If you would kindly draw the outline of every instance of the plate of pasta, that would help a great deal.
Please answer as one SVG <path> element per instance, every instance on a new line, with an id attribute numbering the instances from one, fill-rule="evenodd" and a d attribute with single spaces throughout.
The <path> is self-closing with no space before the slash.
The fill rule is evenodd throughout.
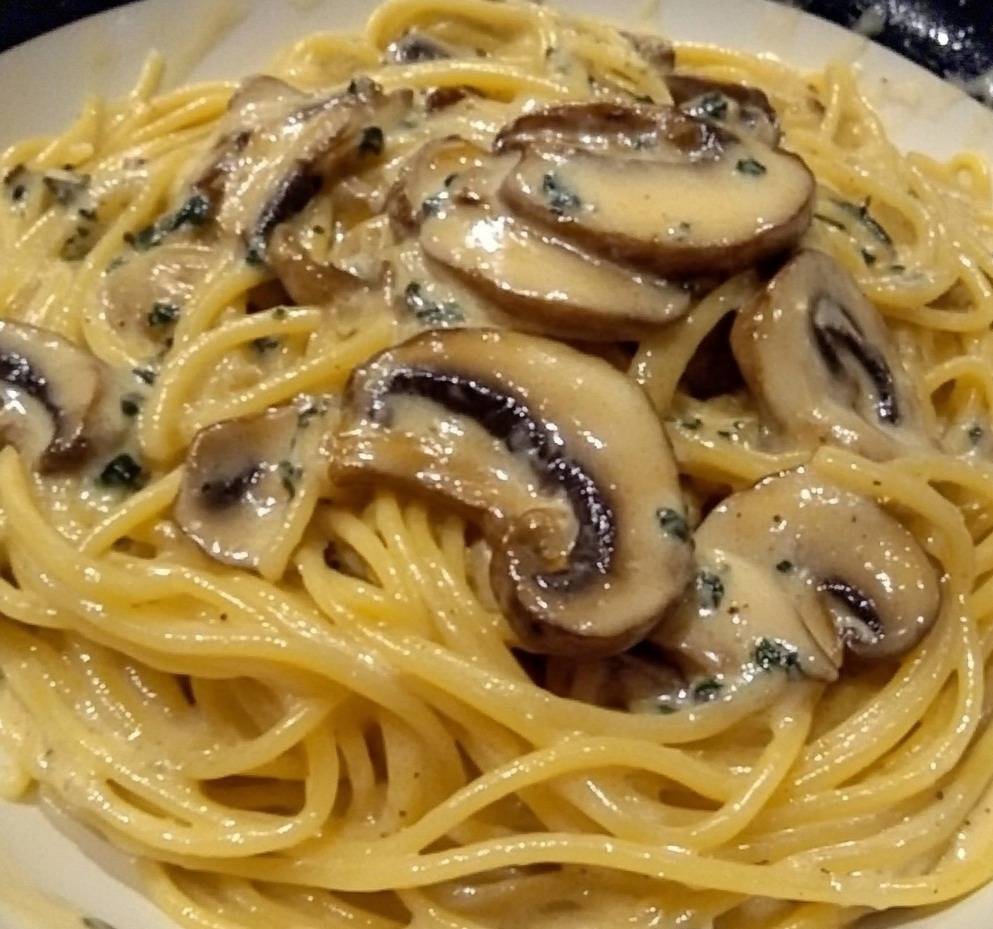
<path id="1" fill-rule="evenodd" d="M 0 130 L 0 924 L 5 929 L 356 927 L 367 929 L 580 929 L 587 926 L 700 929 L 976 928 L 993 896 L 993 746 L 986 664 L 993 645 L 993 380 L 993 117 L 962 93 L 876 45 L 794 10 L 763 3 L 677 0 L 624 12 L 601 0 L 556 5 L 510 0 L 386 0 L 384 4 L 145 0 L 0 54 L 0 82 L 17 88 Z"/>

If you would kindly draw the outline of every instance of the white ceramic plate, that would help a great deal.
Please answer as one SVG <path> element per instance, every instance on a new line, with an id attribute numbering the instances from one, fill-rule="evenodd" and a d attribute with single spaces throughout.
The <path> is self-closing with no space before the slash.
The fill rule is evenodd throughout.
<path id="1" fill-rule="evenodd" d="M 0 55 L 0 148 L 23 136 L 56 131 L 72 119 L 87 93 L 118 94 L 129 89 L 147 52 L 156 47 L 170 61 L 166 80 L 171 84 L 206 78 L 236 78 L 261 68 L 281 46 L 310 31 L 359 27 L 373 4 L 367 0 L 147 0 L 73 25 Z M 993 115 L 953 87 L 882 47 L 800 11 L 759 0 L 569 0 L 558 0 L 565 8 L 618 20 L 626 26 L 660 31 L 678 40 L 713 43 L 777 56 L 800 68 L 816 68 L 838 58 L 856 62 L 863 71 L 863 88 L 874 101 L 899 145 L 944 158 L 962 149 L 977 150 L 993 163 Z M 45 891 L 12 899 L 0 888 L 0 929 L 81 929 L 79 913 L 97 916 L 119 929 L 174 929 L 137 891 L 130 862 L 82 827 L 29 805 L 0 805 L 0 874 Z M 909 922 L 899 915 L 884 916 L 873 925 L 919 929 L 976 929 L 990 925 L 993 885 L 953 908 Z"/>

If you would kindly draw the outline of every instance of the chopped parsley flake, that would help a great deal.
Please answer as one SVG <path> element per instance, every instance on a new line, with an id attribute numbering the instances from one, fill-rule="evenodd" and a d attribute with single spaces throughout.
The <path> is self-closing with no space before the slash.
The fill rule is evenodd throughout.
<path id="1" fill-rule="evenodd" d="M 109 461 L 101 472 L 98 478 L 99 483 L 108 487 L 121 487 L 133 490 L 141 489 L 145 482 L 145 476 L 141 466 L 130 454 L 122 453 Z"/>
<path id="2" fill-rule="evenodd" d="M 576 211 L 583 205 L 579 195 L 568 189 L 555 172 L 548 172 L 542 178 L 542 190 L 546 197 L 551 212 L 558 216 L 562 216 L 567 213 Z"/>
<path id="3" fill-rule="evenodd" d="M 154 384 L 156 377 L 156 372 L 148 368 L 136 368 L 131 371 L 136 377 L 144 383 L 150 385 Z"/>
<path id="4" fill-rule="evenodd" d="M 147 314 L 147 321 L 150 326 L 155 327 L 167 326 L 173 323 L 178 319 L 180 312 L 180 307 L 176 304 L 165 301 L 155 301 L 150 312 Z"/>
<path id="5" fill-rule="evenodd" d="M 726 118 L 729 106 L 728 98 L 721 92 L 715 91 L 703 95 L 690 109 L 691 115 L 718 120 L 722 120 Z"/>
<path id="6" fill-rule="evenodd" d="M 202 226 L 210 216 L 211 205 L 207 197 L 201 194 L 194 194 L 175 212 L 167 215 L 136 233 L 126 233 L 124 239 L 137 250 L 144 251 L 160 244 L 167 235 L 180 229 L 185 226 Z"/>
<path id="7" fill-rule="evenodd" d="M 888 246 L 892 246 L 893 240 L 885 228 L 873 217 L 869 211 L 871 199 L 867 198 L 861 205 L 838 199 L 834 201 L 837 206 L 854 217 L 880 242 Z"/>
<path id="8" fill-rule="evenodd" d="M 698 602 L 703 609 L 716 610 L 724 598 L 725 590 L 722 580 L 717 575 L 706 571 L 702 571 L 697 574 L 695 582 Z"/>
<path id="9" fill-rule="evenodd" d="M 984 432 L 983 427 L 977 424 L 973 424 L 967 428 L 967 436 L 973 444 L 977 444 L 983 438 Z"/>
<path id="10" fill-rule="evenodd" d="M 767 169 L 765 165 L 753 158 L 749 157 L 743 159 L 739 159 L 736 164 L 736 170 L 740 173 L 750 176 L 756 177 L 761 176 L 767 173 Z"/>
<path id="11" fill-rule="evenodd" d="M 282 460 L 278 466 L 281 483 L 288 495 L 291 499 L 295 497 L 298 483 L 303 476 L 303 468 L 287 460 Z"/>
<path id="12" fill-rule="evenodd" d="M 860 250 L 864 262 L 869 268 L 875 265 L 877 261 L 877 256 L 870 250 L 864 247 Z"/>
<path id="13" fill-rule="evenodd" d="M 706 678 L 694 684 L 692 691 L 694 699 L 699 702 L 707 702 L 713 700 L 720 692 L 723 688 L 723 683 L 714 678 Z"/>
<path id="14" fill-rule="evenodd" d="M 432 300 L 424 295 L 422 286 L 416 282 L 410 282 L 404 290 L 404 298 L 408 308 L 418 321 L 431 326 L 444 327 L 454 325 L 465 320 L 464 312 L 456 301 L 448 301 L 440 302 Z"/>
<path id="15" fill-rule="evenodd" d="M 785 559 L 780 561 L 776 565 L 776 570 L 781 573 L 791 573 L 794 569 L 794 563 Z"/>
<path id="16" fill-rule="evenodd" d="M 762 638 L 755 647 L 754 656 L 754 663 L 764 671 L 770 671 L 778 669 L 787 670 L 798 668 L 798 657 L 796 649 L 777 640 L 766 638 Z"/>
<path id="17" fill-rule="evenodd" d="M 665 534 L 684 542 L 688 541 L 690 534 L 689 527 L 685 518 L 678 512 L 670 508 L 659 508 L 656 512 L 656 517 L 662 530 Z"/>

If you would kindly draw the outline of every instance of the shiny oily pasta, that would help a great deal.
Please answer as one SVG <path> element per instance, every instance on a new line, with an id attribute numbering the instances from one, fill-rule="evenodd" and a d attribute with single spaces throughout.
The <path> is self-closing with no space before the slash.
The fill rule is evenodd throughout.
<path id="1" fill-rule="evenodd" d="M 178 924 L 191 927 L 645 927 L 815 929 L 853 925 L 873 910 L 946 903 L 993 878 L 993 739 L 986 690 L 993 607 L 991 364 L 993 217 L 988 166 L 969 154 L 944 163 L 896 151 L 844 65 L 801 76 L 773 60 L 631 34 L 534 4 L 485 0 L 387 0 L 359 34 L 304 37 L 256 79 L 159 91 L 163 62 L 154 56 L 125 100 L 90 100 L 62 135 L 22 140 L 0 156 L 0 374 L 4 390 L 0 463 L 0 717 L 6 797 L 37 789 L 139 860 L 150 894 Z"/>

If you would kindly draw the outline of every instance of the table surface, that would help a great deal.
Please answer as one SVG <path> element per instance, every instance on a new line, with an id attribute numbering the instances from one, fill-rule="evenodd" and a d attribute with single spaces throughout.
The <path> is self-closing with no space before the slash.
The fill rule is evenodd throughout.
<path id="1" fill-rule="evenodd" d="M 964 81 L 979 76 L 988 76 L 989 81 L 977 82 L 977 96 L 983 96 L 979 84 L 988 84 L 985 102 L 993 102 L 993 4 L 988 0 L 782 0 L 845 26 L 855 27 L 939 75 Z M 125 0 L 50 0 L 44 4 L 37 0 L 0 0 L 0 51 L 76 19 L 129 2 Z M 733 9 L 736 0 L 727 0 L 729 9 Z M 179 7 L 183 0 L 174 0 Z"/>

